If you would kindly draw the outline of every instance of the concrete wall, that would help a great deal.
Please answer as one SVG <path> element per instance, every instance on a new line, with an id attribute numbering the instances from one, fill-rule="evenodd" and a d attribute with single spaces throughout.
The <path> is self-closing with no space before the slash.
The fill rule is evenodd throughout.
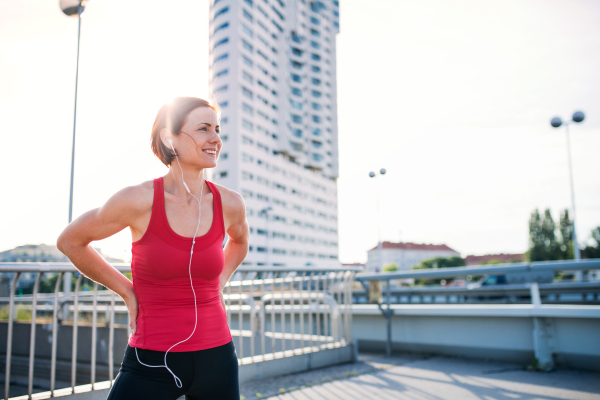
<path id="1" fill-rule="evenodd" d="M 549 306 L 513 305 L 485 306 L 465 305 L 415 305 L 405 306 L 392 306 L 394 313 L 392 320 L 392 348 L 397 351 L 439 354 L 512 362 L 524 365 L 531 364 L 541 351 L 540 346 L 546 346 L 555 366 L 562 367 L 600 371 L 600 306 Z M 384 351 L 387 333 L 386 320 L 375 305 L 354 305 L 353 310 L 353 338 L 358 341 L 360 351 Z M 538 322 L 537 340 L 534 330 L 536 318 Z"/>

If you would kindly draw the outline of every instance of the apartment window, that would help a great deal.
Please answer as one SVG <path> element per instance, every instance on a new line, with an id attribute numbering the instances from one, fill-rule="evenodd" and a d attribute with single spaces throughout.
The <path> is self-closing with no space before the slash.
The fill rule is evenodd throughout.
<path id="1" fill-rule="evenodd" d="M 302 95 L 302 91 L 298 88 L 293 87 L 291 91 L 292 94 L 296 96 L 301 97 Z"/>
<path id="2" fill-rule="evenodd" d="M 284 17 L 279 10 L 278 10 L 273 6 L 271 4 L 271 8 L 278 17 L 283 21 L 284 19 Z"/>
<path id="3" fill-rule="evenodd" d="M 317 85 L 321 85 L 321 80 L 317 78 L 314 78 L 314 76 L 311 80 L 312 84 Z"/>
<path id="4" fill-rule="evenodd" d="M 320 45 L 319 43 L 315 41 L 311 41 L 311 47 L 312 47 L 316 49 L 320 49 Z"/>
<path id="5" fill-rule="evenodd" d="M 321 36 L 319 31 L 315 29 L 311 28 L 310 31 L 311 35 L 315 37 L 319 37 Z"/>
<path id="6" fill-rule="evenodd" d="M 221 108 L 224 108 L 228 106 L 228 101 L 225 101 L 219 104 Z"/>
<path id="7" fill-rule="evenodd" d="M 253 99 L 253 95 L 252 91 L 242 86 L 242 94 L 246 97 L 250 99 Z"/>
<path id="8" fill-rule="evenodd" d="M 312 121 L 316 123 L 321 123 L 322 121 L 321 117 L 316 115 L 312 115 Z"/>
<path id="9" fill-rule="evenodd" d="M 220 11 L 215 12 L 214 16 L 213 21 L 217 19 L 216 18 L 228 12 L 229 11 L 229 7 L 225 7 L 219 10 Z"/>
<path id="10" fill-rule="evenodd" d="M 267 47 L 269 47 L 270 46 L 266 39 L 265 40 L 262 36 L 258 35 L 257 36 L 259 40 L 260 41 Z"/>
<path id="11" fill-rule="evenodd" d="M 322 142 L 317 141 L 313 140 L 312 143 L 314 148 L 318 149 L 322 147 Z"/>
<path id="12" fill-rule="evenodd" d="M 259 20 L 257 20 L 257 24 L 266 32 L 269 33 L 269 31 L 267 27 Z"/>
<path id="13" fill-rule="evenodd" d="M 242 127 L 247 130 L 251 132 L 253 131 L 253 123 L 245 119 L 242 119 Z M 244 141 L 244 143 L 251 144 L 253 143 L 251 139 L 247 141 Z"/>
<path id="14" fill-rule="evenodd" d="M 224 86 L 221 86 L 217 88 L 212 92 L 217 93 L 225 92 L 228 88 L 228 86 L 226 85 L 222 85 Z"/>
<path id="15" fill-rule="evenodd" d="M 271 20 L 271 23 L 281 32 L 279 33 L 283 33 L 284 31 L 282 27 L 273 20 Z"/>
<path id="16" fill-rule="evenodd" d="M 250 191 L 246 189 L 242 189 L 242 196 L 246 198 L 251 198 L 253 195 L 254 194 Z"/>
<path id="17" fill-rule="evenodd" d="M 247 19 L 249 22 L 253 22 L 253 18 L 251 13 L 244 9 L 243 10 L 243 17 Z"/>
<path id="18" fill-rule="evenodd" d="M 223 160 L 227 160 L 228 158 L 228 153 L 221 153 L 219 156 L 219 158 Z"/>
<path id="19" fill-rule="evenodd" d="M 295 137 L 301 138 L 302 136 L 302 130 L 300 129 L 294 129 L 293 128 L 292 133 Z"/>
<path id="20" fill-rule="evenodd" d="M 223 69 L 225 70 L 222 70 L 216 73 L 213 78 L 216 78 L 224 76 L 228 74 L 228 69 Z"/>
<path id="21" fill-rule="evenodd" d="M 312 90 L 312 93 L 311 91 L 313 97 L 320 98 L 322 95 L 322 93 L 318 91 L 314 90 Z"/>
<path id="22" fill-rule="evenodd" d="M 312 159 L 317 162 L 322 161 L 323 157 L 322 155 L 315 153 L 312 154 Z"/>
<path id="23" fill-rule="evenodd" d="M 264 247 L 257 247 L 256 250 L 258 252 L 263 252 L 263 253 L 267 252 L 267 249 Z"/>
<path id="24" fill-rule="evenodd" d="M 250 6 L 251 7 L 253 7 L 253 1 L 251 0 L 244 0 L 246 4 Z"/>
<path id="25" fill-rule="evenodd" d="M 253 65 L 253 63 L 251 59 L 244 55 L 242 55 L 242 60 L 245 65 L 249 67 L 252 67 Z"/>
<path id="26" fill-rule="evenodd" d="M 303 106 L 302 102 L 298 101 L 297 101 L 290 99 L 290 101 L 291 107 L 297 110 L 302 110 Z"/>
<path id="27" fill-rule="evenodd" d="M 298 36 L 294 34 L 292 34 L 291 37 L 292 41 L 299 44 L 301 43 L 301 38 Z"/>
<path id="28" fill-rule="evenodd" d="M 314 17 L 310 17 L 311 24 L 312 23 L 316 25 L 319 25 L 320 21 L 316 18 Z"/>
<path id="29" fill-rule="evenodd" d="M 229 27 L 229 23 L 227 22 L 225 22 L 214 29 L 213 34 L 216 34 L 217 32 L 226 28 Z"/>
<path id="30" fill-rule="evenodd" d="M 302 122 L 302 117 L 298 115 L 292 114 L 291 117 L 292 117 L 292 121 L 295 123 L 301 124 Z"/>
<path id="31" fill-rule="evenodd" d="M 221 171 L 219 174 L 219 178 L 223 178 L 227 177 L 228 174 L 227 171 Z"/>
<path id="32" fill-rule="evenodd" d="M 262 57 L 265 61 L 268 61 L 269 60 L 267 56 L 263 53 L 262 52 L 261 50 L 257 50 L 257 54 Z"/>
<path id="33" fill-rule="evenodd" d="M 229 59 L 228 58 L 228 53 L 224 53 L 226 54 L 223 54 L 214 59 L 213 63 L 215 63 Z"/>
<path id="34" fill-rule="evenodd" d="M 259 79 L 257 82 L 260 87 L 261 85 L 264 89 L 269 90 L 268 86 L 261 81 Z"/>
<path id="35" fill-rule="evenodd" d="M 242 111 L 247 114 L 251 116 L 253 115 L 253 108 L 249 105 L 245 103 L 242 103 Z"/>
<path id="36" fill-rule="evenodd" d="M 312 71 L 318 73 L 322 72 L 321 71 L 321 68 L 319 66 L 313 65 L 312 64 L 311 69 Z"/>
<path id="37" fill-rule="evenodd" d="M 272 251 L 275 254 L 286 254 L 286 250 L 282 249 L 273 248 Z"/>
<path id="38" fill-rule="evenodd" d="M 301 81 L 301 76 L 296 74 L 291 73 L 293 74 L 291 74 L 291 79 L 295 82 L 296 82 L 300 83 Z"/>
<path id="39" fill-rule="evenodd" d="M 249 43 L 246 40 L 242 39 L 242 44 L 244 49 L 250 52 L 254 51 L 253 50 L 253 46 Z"/>
<path id="40" fill-rule="evenodd" d="M 251 29 L 247 26 L 244 24 L 242 24 L 242 31 L 246 34 L 251 38 L 253 37 L 253 33 Z"/>
<path id="41" fill-rule="evenodd" d="M 213 50 L 220 46 L 225 44 L 228 43 L 229 39 L 228 38 L 224 38 L 213 45 Z"/>
<path id="42" fill-rule="evenodd" d="M 269 16 L 268 15 L 266 11 L 264 10 L 259 6 L 257 6 L 257 8 L 262 15 L 266 18 L 268 19 Z"/>
<path id="43" fill-rule="evenodd" d="M 257 229 L 256 233 L 260 235 L 265 235 L 265 236 L 267 235 L 267 231 L 262 229 Z"/>
<path id="44" fill-rule="evenodd" d="M 254 159 L 252 156 L 246 153 L 242 153 L 242 159 L 245 163 L 246 162 L 252 163 Z"/>
<path id="45" fill-rule="evenodd" d="M 317 53 L 312 53 L 311 56 L 312 60 L 318 61 L 322 60 L 321 59 L 320 55 L 316 54 Z"/>
<path id="46" fill-rule="evenodd" d="M 292 60 L 291 62 L 292 68 L 300 70 L 302 67 L 302 63 L 295 61 Z"/>
<path id="47" fill-rule="evenodd" d="M 248 171 L 242 171 L 242 179 L 247 180 L 251 180 L 253 179 L 253 175 L 252 174 L 247 172 Z"/>
<path id="48" fill-rule="evenodd" d="M 293 47 L 292 50 L 292 54 L 296 56 L 302 56 L 303 51 L 297 48 Z"/>
<path id="49" fill-rule="evenodd" d="M 248 82 L 252 84 L 253 82 L 253 78 L 251 74 L 245 71 L 243 71 L 242 74 L 242 78 Z"/>
<path id="50" fill-rule="evenodd" d="M 318 103 L 313 103 L 315 102 L 311 103 L 313 111 L 314 110 L 321 110 L 322 108 L 322 106 Z"/>

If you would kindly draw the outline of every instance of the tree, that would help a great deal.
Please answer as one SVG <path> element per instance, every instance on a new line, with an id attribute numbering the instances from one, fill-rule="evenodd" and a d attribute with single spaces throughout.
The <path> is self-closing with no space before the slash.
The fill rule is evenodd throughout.
<path id="1" fill-rule="evenodd" d="M 569 259 L 573 258 L 573 238 L 572 223 L 566 210 L 561 213 L 559 225 L 560 237 L 556 233 L 557 227 L 551 215 L 550 209 L 544 210 L 544 218 L 542 219 L 537 208 L 531 214 L 529 222 L 529 248 L 525 254 L 525 258 L 530 261 L 545 261 Z"/>
<path id="2" fill-rule="evenodd" d="M 559 227 L 561 236 L 560 248 L 562 259 L 568 260 L 574 258 L 573 230 L 573 223 L 570 219 L 568 210 L 565 209 L 561 214 L 560 219 L 560 223 Z"/>
<path id="3" fill-rule="evenodd" d="M 398 266 L 396 262 L 390 262 L 392 263 L 385 264 L 383 267 L 383 272 L 394 272 L 399 270 Z"/>
<path id="4" fill-rule="evenodd" d="M 596 258 L 600 258 L 600 225 L 591 231 L 591 236 L 590 241 L 594 243 L 594 245 L 587 245 L 581 249 L 581 254 L 582 258 L 591 259 Z"/>
<path id="5" fill-rule="evenodd" d="M 420 269 L 443 268 L 459 267 L 467 265 L 464 259 L 460 257 L 454 257 L 445 258 L 443 257 L 439 257 L 422 261 L 416 266 L 411 269 Z M 439 285 L 442 279 L 419 279 L 415 280 L 415 285 L 428 285 L 435 284 Z"/>

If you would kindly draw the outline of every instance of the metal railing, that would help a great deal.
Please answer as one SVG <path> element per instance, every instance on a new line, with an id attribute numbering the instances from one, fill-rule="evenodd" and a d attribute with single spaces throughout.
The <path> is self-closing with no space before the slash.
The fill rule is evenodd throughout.
<path id="1" fill-rule="evenodd" d="M 470 276 L 501 275 L 514 275 L 523 274 L 535 278 L 536 274 L 542 274 L 549 271 L 555 272 L 560 271 L 586 271 L 600 269 L 600 259 L 593 259 L 589 260 L 569 261 L 555 261 L 509 264 L 500 264 L 489 266 L 461 267 L 431 269 L 423 270 L 413 270 L 375 274 L 362 274 L 355 277 L 363 286 L 368 294 L 370 290 L 369 282 L 376 281 L 385 282 L 385 295 L 380 297 L 386 299 L 385 308 L 380 300 L 376 302 L 387 323 L 387 330 L 386 353 L 390 357 L 392 342 L 392 317 L 394 312 L 391 307 L 392 291 L 390 282 L 394 280 L 409 279 L 427 279 L 454 278 Z M 540 287 L 537 282 L 527 284 L 530 294 L 531 303 L 536 306 L 541 305 Z"/>
<path id="2" fill-rule="evenodd" d="M 309 267 L 290 269 L 240 266 L 225 288 L 224 297 L 228 322 L 240 364 L 244 364 L 297 355 L 343 346 L 351 342 L 352 319 L 351 304 L 353 278 L 358 269 Z M 51 324 L 50 374 L 49 383 L 50 397 L 54 397 L 57 379 L 57 348 L 59 326 L 70 328 L 72 336 L 70 364 L 71 371 L 70 382 L 71 392 L 74 393 L 77 382 L 81 382 L 81 368 L 83 361 L 77 358 L 81 346 L 77 339 L 80 329 L 91 329 L 89 367 L 89 379 L 92 391 L 96 383 L 98 358 L 98 328 L 107 329 L 106 362 L 103 366 L 111 387 L 115 376 L 114 363 L 115 331 L 130 336 L 129 315 L 123 300 L 111 290 L 99 290 L 97 282 L 93 284 L 93 290 L 86 292 L 81 290 L 83 275 L 78 276 L 73 294 L 59 291 L 65 272 L 78 272 L 71 263 L 0 263 L 0 273 L 12 275 L 8 298 L 0 298 L 0 307 L 8 308 L 6 327 L 5 399 L 9 398 L 11 375 L 12 349 L 15 344 L 14 329 L 19 309 L 31 314 L 30 321 L 27 372 L 28 398 L 32 398 L 34 381 L 34 367 L 36 359 L 36 339 L 37 325 L 43 325 L 47 331 Z M 31 295 L 15 296 L 15 290 L 21 273 L 37 273 Z M 53 293 L 39 293 L 40 283 L 47 274 L 58 275 Z M 114 264 L 120 272 L 131 272 L 130 264 Z M 47 319 L 38 323 L 38 313 Z M 62 356 L 61 366 L 69 363 Z"/>

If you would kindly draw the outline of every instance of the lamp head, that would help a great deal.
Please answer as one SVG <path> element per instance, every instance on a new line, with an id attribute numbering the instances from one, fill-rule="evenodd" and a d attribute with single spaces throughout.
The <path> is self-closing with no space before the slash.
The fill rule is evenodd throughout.
<path id="1" fill-rule="evenodd" d="M 383 175 L 385 175 L 387 171 L 386 170 L 385 168 L 381 168 L 380 170 L 380 174 Z"/>
<path id="2" fill-rule="evenodd" d="M 88 0 L 59 0 L 59 5 L 64 14 L 71 17 L 78 17 L 80 13 L 82 13 L 84 9 L 85 4 Z"/>
<path id="3" fill-rule="evenodd" d="M 369 171 L 369 177 L 373 178 L 374 176 L 375 178 L 375 174 L 372 170 L 370 173 Z"/>
<path id="4" fill-rule="evenodd" d="M 573 114 L 572 119 L 573 121 L 578 123 L 583 121 L 585 117 L 584 113 L 580 111 L 578 111 Z"/>
<path id="5" fill-rule="evenodd" d="M 561 126 L 562 125 L 562 121 L 560 117 L 554 117 L 553 119 L 552 117 L 551 123 L 550 121 L 552 127 L 557 128 Z"/>

